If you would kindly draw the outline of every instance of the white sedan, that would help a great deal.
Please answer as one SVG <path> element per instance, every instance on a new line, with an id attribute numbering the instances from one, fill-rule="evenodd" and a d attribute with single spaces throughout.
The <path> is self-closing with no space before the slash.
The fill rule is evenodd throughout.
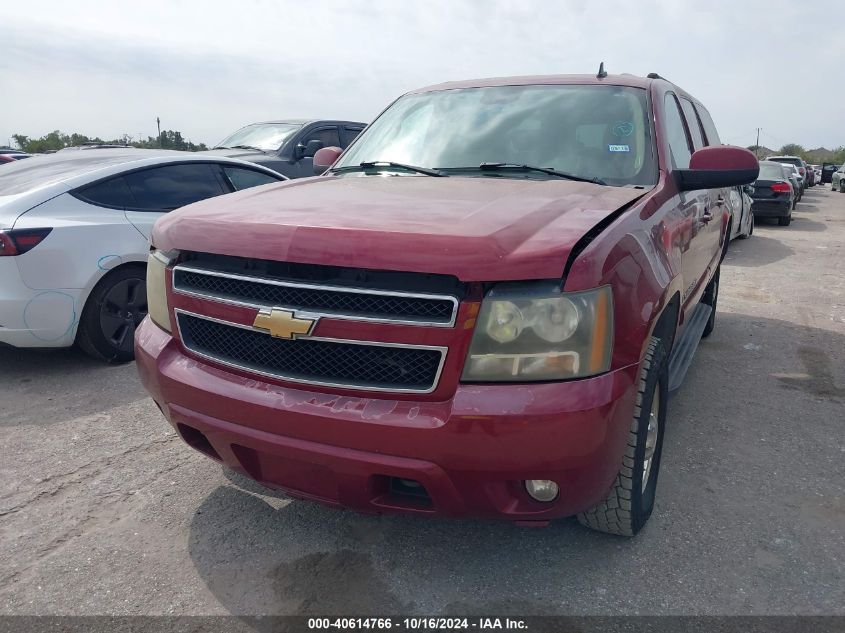
<path id="1" fill-rule="evenodd" d="M 90 355 L 116 363 L 132 360 L 134 330 L 146 314 L 146 261 L 149 250 L 148 238 L 154 221 L 171 210 L 207 198 L 286 179 L 275 171 L 239 160 L 170 151 L 123 149 L 104 149 L 39 156 L 4 166 L 0 172 L 0 342 L 18 347 L 67 347 L 76 343 Z"/>

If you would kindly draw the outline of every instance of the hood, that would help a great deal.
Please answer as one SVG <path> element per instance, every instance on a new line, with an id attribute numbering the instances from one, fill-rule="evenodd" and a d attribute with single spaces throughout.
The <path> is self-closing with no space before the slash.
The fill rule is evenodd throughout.
<path id="1" fill-rule="evenodd" d="M 610 187 L 571 181 L 475 177 L 373 176 L 357 177 L 330 176 L 290 181 L 206 200 L 175 211 L 156 222 L 152 243 L 164 250 L 177 249 L 291 262 L 454 275 L 464 281 L 496 281 L 561 277 L 570 250 L 585 233 L 605 217 L 646 193 L 641 189 Z"/>

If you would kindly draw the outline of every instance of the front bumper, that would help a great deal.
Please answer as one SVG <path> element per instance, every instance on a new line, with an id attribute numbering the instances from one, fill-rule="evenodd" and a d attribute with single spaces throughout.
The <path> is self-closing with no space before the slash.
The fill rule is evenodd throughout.
<path id="1" fill-rule="evenodd" d="M 446 401 L 410 400 L 348 396 L 292 388 L 241 376 L 186 355 L 179 342 L 146 318 L 136 334 L 136 359 L 142 382 L 184 440 L 207 455 L 268 486 L 284 490 L 291 495 L 364 512 L 414 512 L 458 516 L 476 516 L 540 521 L 571 515 L 590 508 L 605 498 L 621 465 L 634 408 L 637 364 L 594 378 L 569 382 L 526 385 L 459 385 L 453 397 Z M 559 497 L 552 503 L 533 502 L 522 486 L 525 479 L 552 479 L 561 487 Z M 428 496 L 406 494 L 393 485 L 399 480 L 412 480 L 422 485 Z"/>

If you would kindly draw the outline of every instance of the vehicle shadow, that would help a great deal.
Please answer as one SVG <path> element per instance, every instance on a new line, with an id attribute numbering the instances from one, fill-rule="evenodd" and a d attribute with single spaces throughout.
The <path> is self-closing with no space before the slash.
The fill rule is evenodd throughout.
<path id="1" fill-rule="evenodd" d="M 228 481 L 205 497 L 190 520 L 188 551 L 200 579 L 228 613 L 239 615 L 519 614 L 523 615 L 583 612 L 710 613 L 793 609 L 777 600 L 788 594 L 789 576 L 756 553 L 788 532 L 794 560 L 806 560 L 823 536 L 829 540 L 840 516 L 806 510 L 802 504 L 825 501 L 821 494 L 797 498 L 793 472 L 808 472 L 814 459 L 838 459 L 840 448 L 829 440 L 841 426 L 834 413 L 845 396 L 844 358 L 845 336 L 776 320 L 719 312 L 715 334 L 703 343 L 684 384 L 671 402 L 657 507 L 649 525 L 633 540 L 592 532 L 570 517 L 543 529 L 530 529 L 503 522 L 412 516 L 368 516 L 290 499 L 229 471 Z M 768 604 L 726 606 L 737 594 L 736 588 L 756 582 L 767 587 Z M 802 435 L 801 450 L 795 450 L 795 415 L 814 428 L 814 436 Z M 828 476 L 824 493 L 836 495 L 837 483 Z M 740 396 L 734 386 L 738 379 L 749 392 Z M 636 583 L 649 577 L 648 589 Z M 753 340 L 757 348 L 742 347 Z M 770 468 L 776 456 L 779 469 Z"/>
<path id="2" fill-rule="evenodd" d="M 0 391 L 3 405 L 0 409 L 0 426 L 50 425 L 99 412 L 131 402 L 144 399 L 148 396 L 139 382 L 134 363 L 112 365 L 92 358 L 74 348 L 50 349 L 23 349 L 0 345 Z M 35 408 L 32 402 L 39 402 Z"/>
<path id="3" fill-rule="evenodd" d="M 750 267 L 763 266 L 777 262 L 794 254 L 794 250 L 779 240 L 762 234 L 756 230 L 751 238 L 744 240 L 735 240 L 730 243 L 724 262 L 727 265 Z M 789 231 L 789 227 L 777 227 L 777 220 L 755 218 L 755 225 L 760 228 L 772 223 L 777 229 Z"/>
<path id="4" fill-rule="evenodd" d="M 792 222 L 789 229 L 813 232 L 823 232 L 828 230 L 828 226 L 824 223 L 816 221 L 798 214 L 793 216 Z M 798 211 L 805 211 L 799 207 Z"/>

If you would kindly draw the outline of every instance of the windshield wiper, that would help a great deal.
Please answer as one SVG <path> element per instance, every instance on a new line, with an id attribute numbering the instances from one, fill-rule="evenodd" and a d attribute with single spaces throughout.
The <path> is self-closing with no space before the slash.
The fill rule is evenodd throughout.
<path id="1" fill-rule="evenodd" d="M 356 165 L 350 165 L 332 169 L 331 172 L 336 173 L 341 173 L 354 171 L 383 170 L 399 169 L 435 177 L 444 177 L 448 175 L 438 170 L 389 161 L 366 161 Z"/>
<path id="2" fill-rule="evenodd" d="M 226 149 L 243 149 L 259 151 L 263 153 L 266 151 L 261 148 L 257 147 L 248 145 L 235 145 L 228 148 Z"/>
<path id="3" fill-rule="evenodd" d="M 523 164 L 495 162 L 485 162 L 480 164 L 477 168 L 470 167 L 464 168 L 448 168 L 458 170 L 464 169 L 469 170 L 478 169 L 482 171 L 529 171 L 542 173 L 574 181 L 587 182 L 607 186 L 606 182 L 596 177 L 588 177 L 580 176 L 564 172 L 551 168 L 541 167 Z"/>

